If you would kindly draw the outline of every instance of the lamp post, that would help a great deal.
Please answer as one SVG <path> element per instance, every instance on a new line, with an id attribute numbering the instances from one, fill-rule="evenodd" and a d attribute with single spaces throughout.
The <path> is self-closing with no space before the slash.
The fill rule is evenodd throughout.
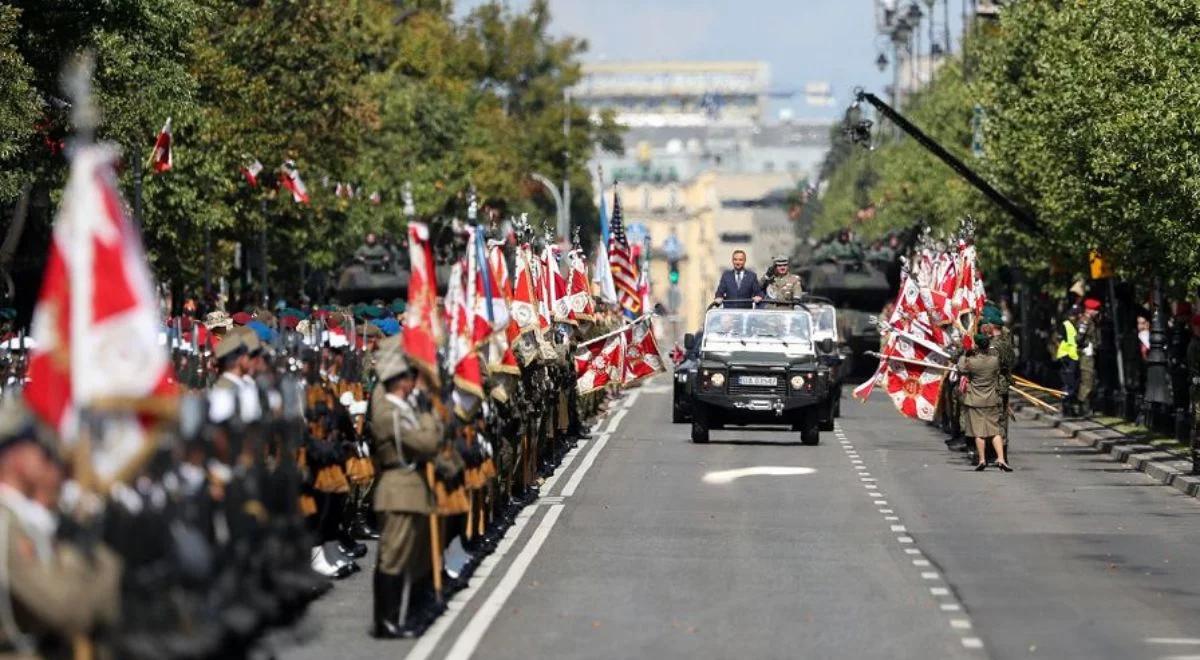
<path id="1" fill-rule="evenodd" d="M 544 175 L 535 172 L 530 174 L 530 178 L 541 184 L 549 193 L 555 202 L 556 208 L 556 230 L 562 230 L 567 224 L 566 213 L 567 213 L 563 196 L 551 180 Z M 569 235 L 560 232 L 558 239 L 566 239 Z"/>

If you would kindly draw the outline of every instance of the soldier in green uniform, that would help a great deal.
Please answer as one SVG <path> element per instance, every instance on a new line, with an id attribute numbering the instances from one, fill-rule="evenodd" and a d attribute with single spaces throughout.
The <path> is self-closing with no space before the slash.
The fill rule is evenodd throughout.
<path id="1" fill-rule="evenodd" d="M 772 268 L 761 278 L 760 287 L 764 292 L 766 299 L 783 302 L 789 302 L 800 298 L 803 294 L 801 278 L 796 274 L 789 273 L 789 258 L 783 254 L 774 258 Z"/>
<path id="2" fill-rule="evenodd" d="M 366 234 L 364 244 L 357 248 L 354 254 L 355 261 L 361 263 L 371 270 L 382 270 L 391 262 L 391 253 L 384 245 L 380 244 L 375 234 L 371 232 Z"/>
<path id="3" fill-rule="evenodd" d="M 1098 326 L 1101 303 L 1098 299 L 1088 298 L 1084 300 L 1084 311 L 1079 320 L 1077 341 L 1080 355 L 1079 359 L 1080 379 L 1077 400 L 1083 414 L 1091 413 L 1091 397 L 1095 390 L 1096 380 L 1096 362 L 1095 357 L 1100 345 L 1100 339 Z"/>
<path id="4" fill-rule="evenodd" d="M 1016 361 L 1016 353 L 1011 333 L 1004 325 L 1003 315 L 1000 309 L 989 303 L 984 309 L 981 316 L 981 331 L 991 338 L 990 352 L 999 359 L 999 368 L 997 389 L 1002 399 L 1001 422 L 1002 432 L 1006 445 L 1008 438 L 1008 421 L 1009 388 L 1012 384 L 1012 374 Z"/>
<path id="5" fill-rule="evenodd" d="M 379 383 L 371 394 L 372 456 L 376 462 L 377 478 L 374 505 L 380 524 L 378 556 L 374 579 L 374 636 L 381 638 L 412 637 L 417 631 L 410 622 L 409 611 L 414 599 L 414 586 L 429 574 L 430 568 L 429 516 L 434 506 L 433 494 L 418 466 L 435 455 L 443 434 L 442 423 L 430 412 L 421 410 L 415 395 L 428 389 L 406 360 L 396 342 L 380 350 L 376 367 Z"/>
<path id="6" fill-rule="evenodd" d="M 850 229 L 841 229 L 836 240 L 820 248 L 815 255 L 817 261 L 863 261 L 864 255 L 861 245 L 852 240 Z"/>
<path id="7" fill-rule="evenodd" d="M 39 658 L 51 650 L 57 655 L 100 627 L 113 624 L 120 609 L 120 562 L 105 546 L 98 546 L 89 556 L 56 538 L 56 508 L 64 471 L 36 427 L 32 416 L 18 398 L 9 398 L 0 408 L 0 538 L 6 563 L 7 593 L 0 596 L 12 604 L 11 616 L 0 617 L 0 658 Z"/>

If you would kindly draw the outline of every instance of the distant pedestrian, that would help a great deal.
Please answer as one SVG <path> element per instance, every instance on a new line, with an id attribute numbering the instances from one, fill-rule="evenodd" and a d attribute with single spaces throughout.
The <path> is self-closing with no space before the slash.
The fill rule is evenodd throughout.
<path id="1" fill-rule="evenodd" d="M 998 356 L 990 352 L 991 338 L 979 333 L 975 338 L 973 349 L 958 362 L 958 370 L 966 380 L 965 390 L 962 397 L 964 430 L 967 436 L 975 438 L 977 460 L 976 471 L 983 471 L 987 464 L 987 443 L 990 438 L 996 456 L 996 466 L 1004 472 L 1013 471 L 1007 464 L 1003 439 L 1002 416 L 1005 412 L 1002 408 L 1002 400 L 998 390 L 1000 375 L 1000 361 Z"/>
<path id="2" fill-rule="evenodd" d="M 1072 416 L 1077 414 L 1080 366 L 1078 341 L 1078 323 L 1081 310 L 1074 304 L 1069 310 L 1066 317 L 1062 321 L 1060 327 L 1061 334 L 1055 357 L 1059 364 L 1061 380 L 1065 394 L 1062 400 L 1062 412 L 1064 416 Z"/>
<path id="3" fill-rule="evenodd" d="M 1081 414 L 1089 414 L 1091 410 L 1091 400 L 1096 384 L 1096 355 L 1100 348 L 1099 317 L 1102 302 L 1094 298 L 1086 298 L 1083 304 L 1084 310 L 1077 323 L 1078 334 L 1076 339 L 1079 352 L 1079 386 L 1077 399 Z"/>

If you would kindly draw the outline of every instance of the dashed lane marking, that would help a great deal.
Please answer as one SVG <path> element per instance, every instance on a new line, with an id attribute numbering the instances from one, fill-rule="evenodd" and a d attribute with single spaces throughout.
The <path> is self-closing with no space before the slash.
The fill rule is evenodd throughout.
<path id="1" fill-rule="evenodd" d="M 755 476 L 795 476 L 812 474 L 816 472 L 815 468 L 803 467 L 773 466 L 756 466 L 750 467 L 719 471 L 713 471 L 706 473 L 701 480 L 709 484 L 727 484 L 741 478 Z"/>
<path id="2" fill-rule="evenodd" d="M 943 579 L 942 573 L 932 569 L 932 562 L 924 558 L 913 537 L 909 535 L 906 526 L 900 523 L 900 519 L 892 508 L 880 508 L 879 512 L 888 524 L 891 532 L 898 535 L 895 539 L 901 546 L 904 553 L 912 557 L 911 562 L 914 567 L 922 569 L 919 573 L 921 579 L 927 581 L 938 581 Z M 857 475 L 863 483 L 868 495 L 877 507 L 888 507 L 889 503 L 878 489 L 877 480 L 871 476 L 865 463 L 844 435 L 843 431 L 839 425 L 835 430 Z M 960 633 L 971 630 L 973 626 L 970 620 L 962 614 L 963 608 L 948 587 L 942 586 L 929 587 L 929 593 L 937 601 L 940 611 L 959 614 L 953 618 L 948 619 L 948 624 L 952 630 Z M 961 645 L 967 649 L 983 649 L 983 642 L 979 637 L 959 637 Z M 1166 640 L 1171 638 L 1150 638 L 1146 641 L 1151 644 L 1150 639 L 1161 639 Z M 1195 643 L 1200 644 L 1200 639 L 1195 639 Z M 1200 660 L 1200 656 L 1196 656 L 1194 660 Z"/>

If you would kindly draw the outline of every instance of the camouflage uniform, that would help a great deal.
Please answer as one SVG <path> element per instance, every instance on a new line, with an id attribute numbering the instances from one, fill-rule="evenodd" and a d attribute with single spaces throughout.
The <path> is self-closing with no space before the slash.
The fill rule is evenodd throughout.
<path id="1" fill-rule="evenodd" d="M 989 351 L 999 359 L 998 389 L 1002 399 L 1002 414 L 1001 421 L 1002 433 L 1006 440 L 1008 436 L 1008 420 L 1009 388 L 1012 384 L 1012 372 L 1016 362 L 1016 354 L 1011 332 L 1006 328 L 1002 328 L 999 335 L 992 337 Z"/>
<path id="2" fill-rule="evenodd" d="M 1090 318 L 1082 317 L 1079 324 L 1080 334 L 1077 340 L 1080 350 L 1079 368 L 1080 372 L 1080 383 L 1076 401 L 1083 407 L 1085 413 L 1090 411 L 1091 398 L 1095 390 L 1096 380 L 1095 354 L 1099 349 L 1100 339 L 1098 327 L 1099 317 L 1095 316 Z"/>
<path id="3" fill-rule="evenodd" d="M 799 299 L 803 294 L 801 278 L 793 272 L 783 276 L 775 278 L 763 278 L 762 286 L 768 300 L 789 301 Z"/>

